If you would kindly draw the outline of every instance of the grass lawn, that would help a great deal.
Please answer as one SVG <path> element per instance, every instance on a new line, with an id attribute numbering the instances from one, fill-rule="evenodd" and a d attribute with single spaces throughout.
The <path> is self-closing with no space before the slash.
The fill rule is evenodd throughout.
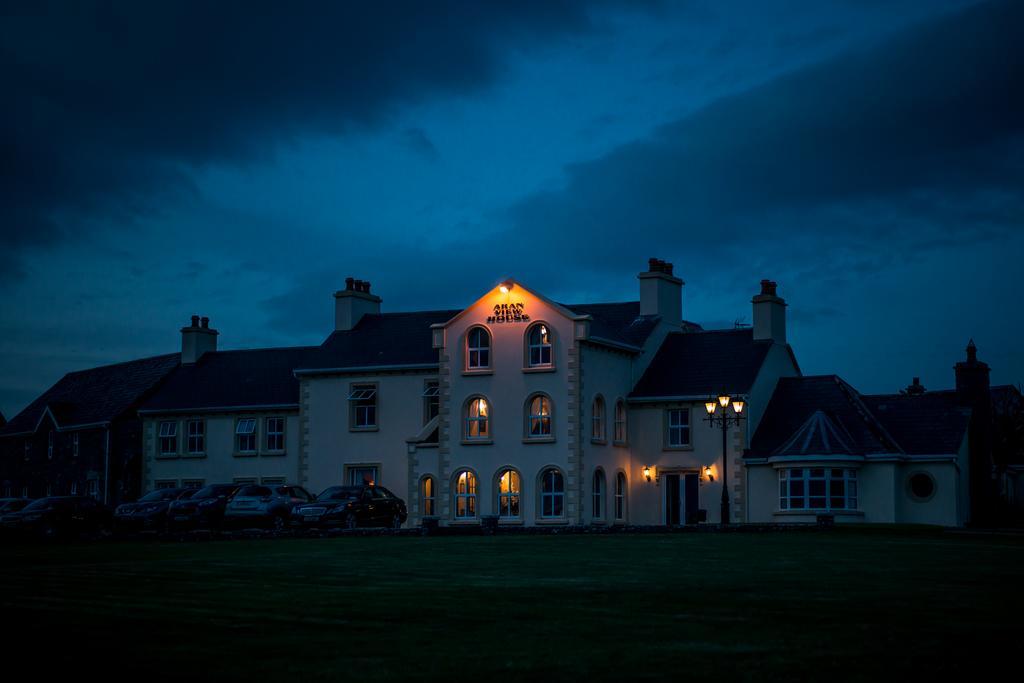
<path id="1" fill-rule="evenodd" d="M 832 532 L 785 533 L 458 537 L 372 537 L 0 547 L 0 613 L 6 626 L 3 671 L 41 642 L 51 647 L 52 656 L 32 659 L 31 672 L 97 672 L 115 679 L 163 679 L 186 673 L 216 678 L 280 681 L 442 677 L 452 680 L 660 679 L 723 676 L 729 679 L 835 680 L 964 675 L 971 678 L 1005 660 L 1018 672 L 1024 608 L 1024 537 L 883 529 L 838 529 Z"/>

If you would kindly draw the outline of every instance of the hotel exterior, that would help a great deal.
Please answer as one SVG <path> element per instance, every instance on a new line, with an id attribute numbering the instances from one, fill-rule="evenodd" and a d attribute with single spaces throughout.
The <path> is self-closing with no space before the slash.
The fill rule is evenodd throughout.
<path id="1" fill-rule="evenodd" d="M 387 313 L 368 282 L 350 279 L 335 296 L 335 328 L 320 346 L 218 352 L 218 332 L 197 316 L 181 331 L 182 351 L 132 394 L 133 417 L 138 421 L 138 488 L 145 489 L 229 482 L 296 483 L 315 493 L 333 485 L 375 482 L 407 500 L 410 527 L 432 519 L 445 526 L 478 525 L 487 520 L 511 526 L 648 525 L 736 522 L 815 521 L 823 513 L 839 521 L 908 522 L 961 525 L 971 520 L 972 500 L 989 495 L 993 480 L 990 433 L 992 392 L 1019 397 L 1010 387 L 988 387 L 988 369 L 972 349 L 956 370 L 957 390 L 942 392 L 909 391 L 893 396 L 863 396 L 836 376 L 804 377 L 786 337 L 786 303 L 767 279 L 752 300 L 752 326 L 710 331 L 683 319 L 683 286 L 671 264 L 652 258 L 639 281 L 639 300 L 625 303 L 562 304 L 513 279 L 500 283 L 461 310 Z M 39 440 L 63 429 L 47 396 L 59 394 L 64 379 L 0 430 L 5 486 L 27 490 L 32 485 L 13 464 L 19 440 Z M 732 419 L 724 430 L 707 422 L 711 407 Z"/>

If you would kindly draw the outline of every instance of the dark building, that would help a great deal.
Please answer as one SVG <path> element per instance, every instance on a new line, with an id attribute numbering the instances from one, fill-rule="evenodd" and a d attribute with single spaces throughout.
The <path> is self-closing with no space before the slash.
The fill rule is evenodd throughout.
<path id="1" fill-rule="evenodd" d="M 91 495 L 112 505 L 139 495 L 141 464 L 141 422 L 137 415 L 137 407 L 179 363 L 179 354 L 175 353 L 69 373 L 0 428 L 0 493 L 4 496 Z"/>

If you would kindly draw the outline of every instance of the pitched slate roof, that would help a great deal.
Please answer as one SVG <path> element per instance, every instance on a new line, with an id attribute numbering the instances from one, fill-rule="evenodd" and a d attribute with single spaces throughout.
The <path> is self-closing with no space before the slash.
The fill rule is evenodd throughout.
<path id="1" fill-rule="evenodd" d="M 73 372 L 66 375 L 5 425 L 0 431 L 0 436 L 33 431 L 48 408 L 61 428 L 108 422 L 130 410 L 172 372 L 179 362 L 179 354 L 174 353 Z"/>
<path id="2" fill-rule="evenodd" d="M 774 455 L 805 455 L 809 454 L 820 455 L 851 455 L 856 453 L 850 443 L 850 438 L 840 426 L 822 410 L 817 410 L 811 416 L 789 441 L 785 443 L 775 451 Z"/>
<path id="3" fill-rule="evenodd" d="M 640 315 L 640 301 L 616 303 L 576 304 L 560 304 L 578 315 L 588 315 L 592 317 L 590 337 L 638 347 L 642 346 L 661 319 L 655 315 L 645 316 Z M 701 326 L 684 320 L 682 328 L 688 331 L 699 331 Z"/>
<path id="4" fill-rule="evenodd" d="M 140 412 L 151 412 L 239 408 L 244 407 L 297 405 L 299 401 L 298 380 L 294 377 L 293 370 L 306 364 L 308 359 L 320 352 L 319 347 L 286 347 L 265 349 L 217 351 L 203 354 L 195 364 L 184 364 L 177 367 L 158 390 L 141 405 Z"/>
<path id="5" fill-rule="evenodd" d="M 941 455 L 957 453 L 966 432 L 970 413 L 958 406 L 954 392 L 929 392 L 919 395 L 862 395 L 836 375 L 822 376 L 781 378 L 765 410 L 746 456 L 752 458 L 785 455 L 833 455 L 843 452 L 810 443 L 802 451 L 793 447 L 817 415 L 823 416 L 844 439 L 843 449 L 850 455 L 888 454 L 917 455 Z"/>
<path id="6" fill-rule="evenodd" d="M 748 393 L 772 345 L 772 341 L 754 341 L 752 328 L 670 333 L 663 342 L 647 369 L 630 394 L 630 398 L 649 398 L 683 396 L 705 396 L 720 392 Z"/>
<path id="7" fill-rule="evenodd" d="M 309 357 L 306 364 L 295 369 L 321 369 L 405 365 L 434 364 L 438 363 L 438 354 L 432 343 L 431 325 L 446 322 L 460 312 L 459 310 L 442 310 L 371 315 L 364 315 L 352 330 L 333 332 L 321 346 L 319 352 Z"/>

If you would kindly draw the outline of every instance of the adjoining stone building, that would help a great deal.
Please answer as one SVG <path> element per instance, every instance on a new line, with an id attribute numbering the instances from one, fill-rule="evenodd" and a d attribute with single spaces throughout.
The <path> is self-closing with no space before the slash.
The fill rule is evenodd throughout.
<path id="1" fill-rule="evenodd" d="M 682 284 L 670 264 L 653 258 L 639 277 L 639 299 L 621 303 L 559 304 L 513 278 L 498 284 L 463 309 L 388 313 L 368 283 L 350 278 L 335 296 L 335 328 L 319 346 L 238 351 L 217 351 L 217 332 L 199 317 L 181 331 L 182 347 L 156 389 L 137 401 L 140 488 L 233 482 L 292 482 L 315 492 L 336 484 L 370 481 L 389 488 L 408 502 L 411 526 L 433 517 L 445 525 L 475 525 L 491 515 L 501 526 L 719 523 L 724 485 L 731 522 L 814 520 L 821 513 L 843 520 L 964 524 L 992 494 L 991 419 L 986 412 L 987 372 L 974 356 L 957 368 L 958 391 L 863 397 L 838 377 L 802 377 L 786 332 L 786 303 L 767 279 L 752 300 L 753 326 L 710 331 L 683 319 Z M 724 393 L 744 405 L 741 422 L 723 433 L 705 423 L 708 399 Z M 1009 487 L 1016 486 L 1015 470 L 1004 468 Z"/>

